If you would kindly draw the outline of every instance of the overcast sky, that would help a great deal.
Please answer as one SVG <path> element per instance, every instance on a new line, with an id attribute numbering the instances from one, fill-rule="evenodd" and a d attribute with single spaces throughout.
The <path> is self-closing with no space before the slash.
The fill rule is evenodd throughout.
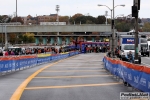
<path id="1" fill-rule="evenodd" d="M 80 14 L 86 15 L 88 14 L 92 16 L 96 17 L 99 15 L 104 15 L 106 10 L 107 12 L 108 10 L 108 15 L 111 15 L 111 13 L 109 9 L 103 6 L 104 7 L 98 7 L 97 5 L 99 4 L 106 5 L 112 9 L 113 7 L 113 0 L 21 0 L 17 0 L 17 5 L 18 3 L 17 10 L 18 16 L 25 16 L 29 15 L 29 14 L 33 16 L 40 15 L 44 15 L 55 14 L 56 12 L 56 5 L 59 5 L 60 7 L 59 15 L 63 16 L 68 15 L 66 16 L 71 16 L 77 13 L 82 13 Z M 2 1 L 0 4 L 0 15 L 14 15 L 14 12 L 16 12 L 16 0 L 0 0 Z M 133 4 L 133 0 L 114 0 L 115 1 L 115 5 L 125 4 L 125 7 L 123 7 L 119 6 L 115 8 L 115 17 L 119 15 L 123 14 L 126 16 L 130 14 L 131 14 L 131 7 Z M 142 18 L 150 18 L 150 0 L 141 0 L 141 8 L 139 12 L 139 17 Z"/>

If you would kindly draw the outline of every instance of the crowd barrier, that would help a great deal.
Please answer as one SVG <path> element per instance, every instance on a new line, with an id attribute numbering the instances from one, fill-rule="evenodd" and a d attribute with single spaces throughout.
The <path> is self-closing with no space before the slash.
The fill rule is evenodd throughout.
<path id="1" fill-rule="evenodd" d="M 26 68 L 32 67 L 42 64 L 55 61 L 66 58 L 72 56 L 79 54 L 79 52 L 78 51 L 74 51 L 72 52 L 65 53 L 59 54 L 47 54 L 33 55 L 17 56 L 8 56 L 0 57 L 0 74 L 4 74 L 16 71 L 25 69 Z"/>
<path id="2" fill-rule="evenodd" d="M 110 58 L 105 56 L 103 59 L 104 64 L 105 68 L 109 71 L 114 75 L 119 77 L 120 78 L 125 82 L 126 82 L 132 86 L 133 87 L 139 90 L 145 92 L 149 92 L 150 94 L 150 68 L 149 68 L 145 66 L 134 64 L 127 62 L 123 61 Z"/>

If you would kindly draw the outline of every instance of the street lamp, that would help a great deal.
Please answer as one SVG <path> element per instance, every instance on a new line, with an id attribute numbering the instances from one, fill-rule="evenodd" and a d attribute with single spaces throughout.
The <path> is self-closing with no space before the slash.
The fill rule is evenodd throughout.
<path id="1" fill-rule="evenodd" d="M 1 45 L 3 50 L 3 24 L 1 20 L 2 25 L 1 23 L 2 29 L 2 44 Z"/>
<path id="2" fill-rule="evenodd" d="M 59 10 L 59 5 L 56 5 L 57 16 L 57 20 L 56 18 L 57 25 L 59 25 L 59 17 L 58 13 L 60 9 Z M 57 37 L 57 41 L 59 45 L 59 38 L 58 36 Z M 58 35 L 59 35 L 59 32 L 57 32 L 57 35 Z"/>
<path id="3" fill-rule="evenodd" d="M 17 0 L 16 1 L 16 24 L 17 22 Z"/>
<path id="4" fill-rule="evenodd" d="M 112 34 L 112 51 L 111 49 L 112 53 L 112 57 L 114 57 L 114 53 L 115 45 L 115 33 L 114 20 L 114 10 L 117 6 L 121 6 L 124 7 L 125 5 L 124 4 L 120 5 L 118 5 L 114 6 L 114 0 L 113 1 L 113 9 L 112 9 L 106 5 L 97 4 L 99 5 L 97 6 L 104 6 L 108 8 L 111 12 L 111 20 L 112 24 L 111 22 L 112 30 L 111 29 Z M 112 16 L 112 10 L 113 12 L 113 19 Z"/>
<path id="5" fill-rule="evenodd" d="M 97 4 L 99 5 L 97 6 L 104 6 L 108 8 L 111 12 L 111 21 L 112 19 L 112 13 L 113 9 L 112 9 L 106 5 Z M 114 8 L 118 7 L 116 6 L 120 6 L 124 7 L 126 5 L 123 4 L 121 5 L 116 5 Z"/>

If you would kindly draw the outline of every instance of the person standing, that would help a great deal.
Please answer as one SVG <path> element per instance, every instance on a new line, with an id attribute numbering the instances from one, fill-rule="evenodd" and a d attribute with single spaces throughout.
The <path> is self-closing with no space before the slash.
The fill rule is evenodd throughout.
<path id="1" fill-rule="evenodd" d="M 0 56 L 3 56 L 3 53 L 1 49 L 0 52 Z"/>

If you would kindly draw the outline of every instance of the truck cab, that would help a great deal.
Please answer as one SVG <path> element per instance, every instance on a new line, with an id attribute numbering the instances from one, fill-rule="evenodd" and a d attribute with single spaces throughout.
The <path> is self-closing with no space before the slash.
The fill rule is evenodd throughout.
<path id="1" fill-rule="evenodd" d="M 132 62 L 134 62 L 135 55 L 134 57 L 135 51 L 135 45 L 134 41 L 135 43 L 134 35 L 120 35 L 119 38 L 118 42 L 119 42 L 118 46 L 119 44 L 119 56 L 121 60 L 125 61 L 129 61 L 128 55 L 130 51 L 131 52 L 132 52 L 133 59 Z M 139 56 L 138 59 L 140 65 L 141 63 L 141 55 L 140 50 L 141 52 L 140 42 L 140 38 L 139 40 L 138 47 L 138 52 Z"/>

